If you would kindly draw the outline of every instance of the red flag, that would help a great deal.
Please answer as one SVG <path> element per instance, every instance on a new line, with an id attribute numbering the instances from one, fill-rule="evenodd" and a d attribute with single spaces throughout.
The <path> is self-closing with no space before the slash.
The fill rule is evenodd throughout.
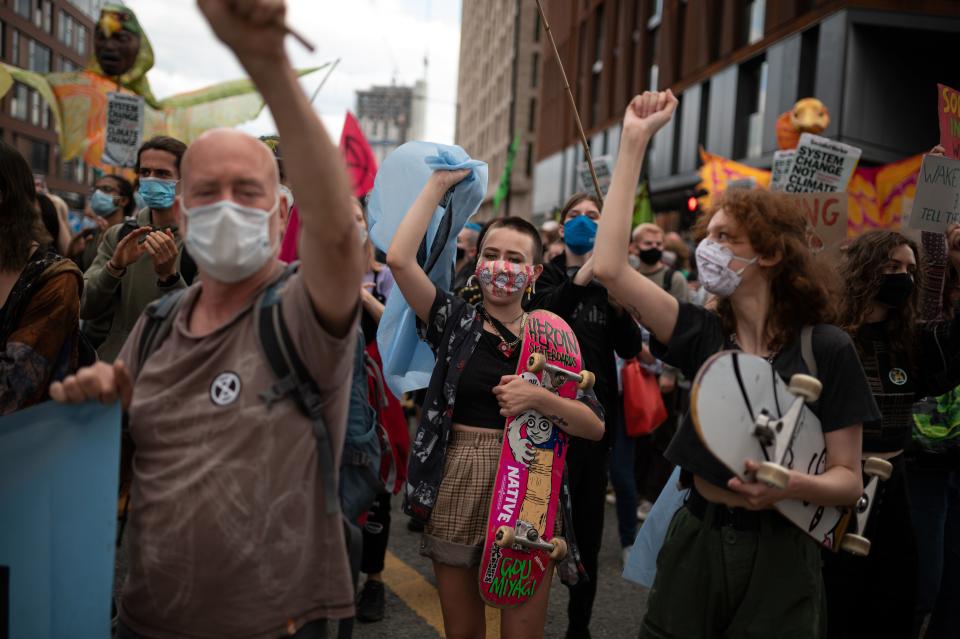
<path id="1" fill-rule="evenodd" d="M 339 145 L 347 165 L 351 177 L 354 195 L 359 198 L 366 194 L 373 188 L 377 167 L 376 158 L 354 115 L 348 110 Z"/>

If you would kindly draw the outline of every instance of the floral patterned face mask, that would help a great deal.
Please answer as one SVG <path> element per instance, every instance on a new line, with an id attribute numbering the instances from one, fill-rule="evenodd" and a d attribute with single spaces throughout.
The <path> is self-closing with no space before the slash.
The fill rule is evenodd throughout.
<path id="1" fill-rule="evenodd" d="M 523 292 L 532 281 L 534 270 L 532 264 L 518 264 L 502 260 L 490 261 L 483 260 L 478 262 L 475 274 L 483 290 L 489 294 L 498 297 L 509 297 Z"/>

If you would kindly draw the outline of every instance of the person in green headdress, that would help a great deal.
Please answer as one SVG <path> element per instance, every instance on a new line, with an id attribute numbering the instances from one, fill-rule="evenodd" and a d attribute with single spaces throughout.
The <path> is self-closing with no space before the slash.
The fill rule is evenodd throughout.
<path id="1" fill-rule="evenodd" d="M 64 162 L 79 157 L 90 165 L 105 169 L 104 152 L 108 94 L 114 92 L 139 96 L 144 100 L 143 140 L 164 134 L 188 143 L 210 128 L 236 125 L 256 117 L 263 107 L 264 101 L 248 79 L 220 83 L 206 88 L 157 100 L 150 89 L 147 73 L 154 65 L 153 49 L 134 12 L 123 4 L 110 3 L 103 6 L 93 35 L 94 52 L 87 67 L 81 71 L 41 74 L 0 63 L 0 97 L 6 94 L 17 81 L 38 91 L 50 107 L 60 136 L 60 154 Z M 302 75 L 318 70 L 314 68 L 298 72 Z"/>

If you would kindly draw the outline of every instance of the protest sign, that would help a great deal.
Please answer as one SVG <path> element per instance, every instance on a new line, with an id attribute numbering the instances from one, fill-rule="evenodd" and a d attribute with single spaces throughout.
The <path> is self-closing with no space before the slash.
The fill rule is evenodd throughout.
<path id="1" fill-rule="evenodd" d="M 139 96 L 110 92 L 108 96 L 105 141 L 102 162 L 114 166 L 131 168 L 135 166 L 138 150 L 143 140 L 144 110 L 144 99 Z"/>
<path id="2" fill-rule="evenodd" d="M 960 161 L 944 157 L 928 155 L 923 158 L 919 174 L 913 206 L 908 224 L 910 228 L 940 233 L 944 232 L 950 223 L 960 222 Z"/>
<path id="3" fill-rule="evenodd" d="M 788 175 L 793 163 L 793 159 L 795 154 L 794 150 L 774 151 L 772 164 L 770 188 L 771 191 L 783 191 L 787 180 Z"/>
<path id="4" fill-rule="evenodd" d="M 861 149 L 805 132 L 800 138 L 783 190 L 790 193 L 819 192 L 838 192 L 845 191 L 861 155 Z"/>
<path id="5" fill-rule="evenodd" d="M 0 583 L 0 611 L 7 610 L 9 639 L 52 639 L 64 637 L 110 637 L 110 632 L 120 447 L 120 410 L 117 404 L 107 407 L 94 403 L 70 406 L 50 402 L 0 418 L 0 581 L 7 575 L 5 588 Z"/>
<path id="6" fill-rule="evenodd" d="M 938 108 L 940 128 L 940 143 L 944 148 L 947 156 L 954 159 L 960 159 L 960 92 L 945 85 L 938 83 Z"/>
<path id="7" fill-rule="evenodd" d="M 848 198 L 846 193 L 829 193 L 805 193 L 795 194 L 791 196 L 797 203 L 809 223 L 809 229 L 810 235 L 808 239 L 811 250 L 815 253 L 829 252 L 839 247 L 842 242 L 846 239 L 848 222 Z"/>
<path id="8" fill-rule="evenodd" d="M 612 156 L 600 156 L 593 159 L 594 168 L 596 172 L 598 181 L 603 197 L 606 197 L 612 178 Z M 584 161 L 578 165 L 577 172 L 581 190 L 592 194 L 595 190 L 588 162 Z"/>

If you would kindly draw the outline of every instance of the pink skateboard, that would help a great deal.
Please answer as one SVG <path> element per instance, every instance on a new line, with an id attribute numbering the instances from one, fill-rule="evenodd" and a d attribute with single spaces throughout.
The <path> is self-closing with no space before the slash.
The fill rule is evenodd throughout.
<path id="1" fill-rule="evenodd" d="M 532 410 L 508 418 L 489 514 L 484 549 L 481 559 L 479 585 L 482 598 L 491 606 L 502 608 L 516 607 L 534 595 L 539 584 L 549 577 L 550 561 L 564 558 L 567 551 L 566 541 L 553 535 L 568 440 L 568 436 L 547 417 Z M 593 386 L 594 376 L 589 372 L 583 371 L 579 344 L 571 328 L 558 315 L 545 311 L 533 311 L 526 320 L 517 374 L 529 382 L 542 386 L 564 398 L 576 398 L 578 388 L 588 389 Z"/>

